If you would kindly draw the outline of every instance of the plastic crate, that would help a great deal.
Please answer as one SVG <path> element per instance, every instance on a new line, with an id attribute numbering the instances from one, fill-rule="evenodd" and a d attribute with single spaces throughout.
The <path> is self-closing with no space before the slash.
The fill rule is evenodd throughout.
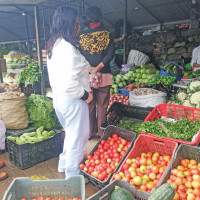
<path id="1" fill-rule="evenodd" d="M 166 182 L 169 178 L 171 174 L 171 170 L 181 164 L 181 160 L 184 159 L 193 159 L 197 161 L 199 164 L 200 162 L 200 147 L 191 146 L 183 144 L 180 144 L 174 156 L 173 162 L 172 163 L 170 167 L 171 168 L 168 168 L 166 172 L 164 177 L 163 177 L 161 181 L 162 184 Z"/>
<path id="2" fill-rule="evenodd" d="M 124 188 L 130 191 L 132 194 L 134 198 L 134 199 L 139 200 L 147 200 L 149 198 L 150 194 L 148 193 L 138 191 L 132 186 L 127 182 L 125 181 L 120 180 L 116 180 L 112 182 L 112 183 L 105 187 L 101 190 L 86 200 L 110 200 L 111 194 L 114 189 L 115 189 L 115 186 L 119 186 L 120 188 Z"/>
<path id="3" fill-rule="evenodd" d="M 36 128 L 34 127 L 29 127 L 25 129 L 16 130 L 10 129 L 6 129 L 6 136 L 18 136 L 24 133 L 28 132 L 32 132 L 36 130 Z"/>
<path id="4" fill-rule="evenodd" d="M 119 92 L 120 94 L 125 96 L 129 96 L 130 91 L 122 88 L 119 88 Z"/>
<path id="5" fill-rule="evenodd" d="M 75 198 L 75 197 L 84 199 L 85 200 L 85 186 L 84 177 L 82 176 L 73 176 L 66 180 L 57 179 L 51 180 L 32 180 L 28 178 L 18 178 L 14 179 L 6 191 L 4 195 L 3 200 L 20 200 L 21 198 L 25 198 L 28 200 L 42 196 L 46 197 L 57 198 L 62 197 L 67 199 L 70 198 Z"/>
<path id="6" fill-rule="evenodd" d="M 40 82 L 35 83 L 34 85 L 30 85 L 26 86 L 24 84 L 20 84 L 21 92 L 25 93 L 27 97 L 31 95 L 32 94 L 41 94 L 41 87 Z"/>
<path id="7" fill-rule="evenodd" d="M 153 109 L 154 108 L 148 108 L 132 106 L 125 105 L 119 102 L 114 102 L 110 108 L 107 113 L 109 116 L 106 121 L 107 122 L 103 122 L 101 126 L 101 129 L 105 129 L 107 125 L 115 125 L 119 124 L 120 120 L 121 120 L 125 118 L 130 118 L 134 121 L 139 122 L 143 122 L 148 115 Z"/>
<path id="8" fill-rule="evenodd" d="M 182 106 L 178 105 L 172 104 L 163 103 L 155 107 L 152 111 L 146 118 L 144 122 L 149 121 L 154 121 L 160 118 L 163 116 L 168 118 L 177 119 L 177 120 L 186 118 L 193 121 L 200 121 L 200 109 L 189 107 Z M 184 141 L 182 140 L 165 137 L 163 137 L 164 140 L 171 141 L 175 142 L 189 145 L 196 146 L 199 144 L 200 140 L 200 133 L 199 133 L 193 142 Z M 152 133 L 145 133 L 155 137 Z"/>
<path id="9" fill-rule="evenodd" d="M 120 162 L 119 163 L 115 170 L 109 175 L 107 180 L 105 181 L 101 181 L 91 175 L 87 173 L 83 170 L 81 170 L 86 177 L 95 185 L 100 188 L 102 188 L 106 186 L 109 182 L 112 176 L 118 169 L 123 161 L 125 157 L 128 153 L 132 147 L 134 142 L 136 138 L 136 134 L 135 133 L 118 127 L 112 126 L 108 126 L 105 130 L 103 134 L 103 136 L 96 145 L 90 153 L 90 154 L 94 155 L 93 154 L 98 148 L 99 143 L 100 145 L 101 140 L 107 140 L 109 136 L 110 138 L 114 133 L 116 134 L 124 139 L 125 139 L 129 142 L 131 142 L 130 146 Z M 80 164 L 83 163 L 88 159 L 84 158 L 81 162 Z"/>
<path id="10" fill-rule="evenodd" d="M 157 185 L 158 186 L 162 185 L 161 184 L 162 177 L 163 177 L 166 175 L 167 169 L 169 169 L 174 157 L 176 149 L 177 149 L 178 145 L 176 142 L 168 141 L 162 140 L 164 139 L 156 138 L 151 136 L 140 134 L 142 135 L 139 135 L 135 142 L 133 147 L 129 153 L 126 157 L 118 170 L 119 171 L 121 171 L 123 166 L 126 162 L 127 159 L 132 158 L 130 159 L 135 158 L 142 155 L 140 154 L 142 153 L 146 153 L 150 152 L 153 153 L 157 152 L 161 155 L 167 155 L 171 156 L 171 159 L 167 167 L 160 180 Z M 111 179 L 111 183 L 114 179 L 114 175 Z"/>
<path id="11" fill-rule="evenodd" d="M 20 145 L 19 145 L 12 141 L 7 138 L 7 147 L 9 155 L 9 158 L 11 162 L 21 169 L 25 169 L 34 166 L 34 165 L 51 158 L 56 157 L 62 152 L 63 142 L 62 136 L 62 132 L 60 131 L 55 130 L 56 134 L 53 136 L 45 140 L 39 142 L 33 143 L 27 143 Z"/>

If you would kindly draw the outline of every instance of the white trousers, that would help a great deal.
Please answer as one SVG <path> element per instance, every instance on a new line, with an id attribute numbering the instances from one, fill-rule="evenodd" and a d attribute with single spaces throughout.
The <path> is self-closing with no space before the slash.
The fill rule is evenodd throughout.
<path id="1" fill-rule="evenodd" d="M 84 156 L 85 150 L 89 135 L 89 110 L 88 105 L 83 100 L 74 98 L 70 96 L 66 95 L 55 95 L 53 100 L 53 104 L 57 115 L 59 120 L 65 131 L 65 138 L 64 142 L 63 151 L 59 156 L 58 171 L 65 171 L 66 179 L 73 175 L 79 175 L 80 173 L 79 165 Z"/>

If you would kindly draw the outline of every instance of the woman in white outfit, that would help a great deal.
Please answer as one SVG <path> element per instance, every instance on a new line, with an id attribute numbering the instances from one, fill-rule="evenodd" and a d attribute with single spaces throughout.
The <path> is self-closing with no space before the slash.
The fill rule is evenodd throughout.
<path id="1" fill-rule="evenodd" d="M 65 137 L 63 151 L 59 156 L 58 171 L 65 172 L 66 178 L 71 176 L 80 174 L 79 165 L 80 162 L 83 158 L 89 134 L 89 114 L 88 105 L 92 100 L 93 96 L 90 92 L 89 75 L 89 70 L 90 66 L 89 64 L 82 55 L 77 48 L 76 39 L 79 33 L 80 26 L 77 11 L 74 9 L 65 7 L 61 7 L 56 10 L 53 17 L 50 33 L 50 36 L 47 47 L 47 51 L 48 57 L 47 62 L 50 84 L 53 91 L 53 104 L 59 120 L 65 131 Z"/>

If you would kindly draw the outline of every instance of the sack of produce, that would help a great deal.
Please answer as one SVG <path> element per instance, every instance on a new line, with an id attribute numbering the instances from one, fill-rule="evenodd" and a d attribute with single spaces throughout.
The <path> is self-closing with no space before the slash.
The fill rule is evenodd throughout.
<path id="1" fill-rule="evenodd" d="M 166 102 L 166 98 L 167 94 L 160 91 L 149 88 L 139 88 L 141 89 L 137 89 L 129 93 L 129 97 L 130 105 L 134 106 L 147 107 L 154 107 L 158 105 Z"/>
<path id="2" fill-rule="evenodd" d="M 3 92 L 5 93 L 0 93 L 0 118 L 5 124 L 7 129 L 23 129 L 28 127 L 28 115 L 26 111 L 26 105 L 25 107 L 26 101 L 26 97 L 24 93 L 16 92 Z"/>
<path id="3" fill-rule="evenodd" d="M 5 135 L 6 131 L 6 128 L 4 123 L 2 123 L 4 122 L 0 120 L 0 151 L 5 149 L 5 143 L 6 133 Z"/>

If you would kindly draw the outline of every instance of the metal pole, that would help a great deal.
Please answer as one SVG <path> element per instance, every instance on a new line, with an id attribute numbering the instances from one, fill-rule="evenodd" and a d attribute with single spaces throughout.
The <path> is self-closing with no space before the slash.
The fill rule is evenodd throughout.
<path id="1" fill-rule="evenodd" d="M 82 10 L 82 15 L 86 14 L 85 13 L 85 0 L 81 0 L 82 6 L 81 4 Z"/>
<path id="2" fill-rule="evenodd" d="M 123 30 L 124 34 L 126 34 L 127 24 L 127 0 L 124 0 L 124 28 L 123 26 L 124 30 L 124 32 Z M 126 61 L 126 52 L 127 48 L 126 50 L 127 45 L 126 36 L 123 42 L 124 53 L 123 54 L 123 62 L 125 65 Z"/>
<path id="3" fill-rule="evenodd" d="M 44 79 L 43 72 L 44 74 L 43 69 L 42 54 L 40 43 L 40 38 L 39 23 L 39 17 L 38 8 L 36 4 L 34 7 L 35 26 L 36 33 L 37 49 L 38 63 L 40 68 L 42 72 L 41 79 L 41 94 L 44 95 L 45 93 L 45 88 Z"/>
<path id="4" fill-rule="evenodd" d="M 30 54 L 30 45 L 29 32 L 28 24 L 26 12 L 25 14 L 25 18 L 26 30 L 27 40 L 27 44 L 28 54 Z"/>
<path id="5" fill-rule="evenodd" d="M 0 83 L 4 83 L 3 82 L 2 69 L 1 64 L 1 60 L 0 62 Z"/>

